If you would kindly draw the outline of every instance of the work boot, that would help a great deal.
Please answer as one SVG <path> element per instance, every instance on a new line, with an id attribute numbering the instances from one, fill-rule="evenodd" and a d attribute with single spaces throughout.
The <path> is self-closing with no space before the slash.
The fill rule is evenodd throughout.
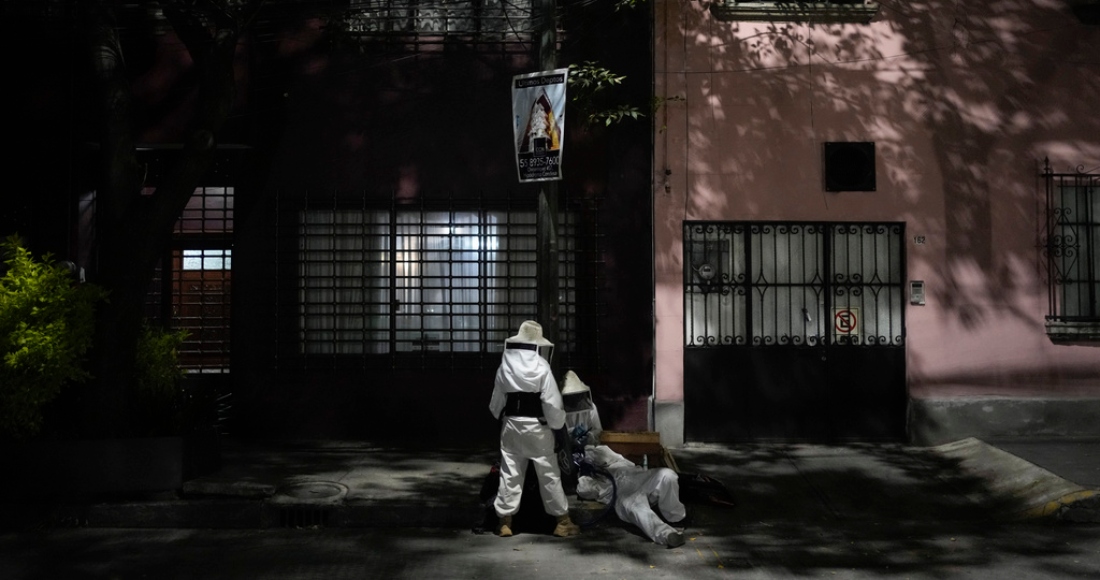
<path id="1" fill-rule="evenodd" d="M 677 548 L 684 545 L 685 541 L 682 532 L 674 532 L 670 533 L 666 539 L 666 545 L 670 548 Z"/>
<path id="2" fill-rule="evenodd" d="M 510 537 L 514 534 L 511 528 L 512 524 L 512 516 L 501 516 L 500 518 L 497 532 L 500 537 Z"/>
<path id="3" fill-rule="evenodd" d="M 569 514 L 564 514 L 557 517 L 557 524 L 552 534 L 557 537 L 568 537 L 578 535 L 580 531 L 579 527 L 571 521 Z"/>

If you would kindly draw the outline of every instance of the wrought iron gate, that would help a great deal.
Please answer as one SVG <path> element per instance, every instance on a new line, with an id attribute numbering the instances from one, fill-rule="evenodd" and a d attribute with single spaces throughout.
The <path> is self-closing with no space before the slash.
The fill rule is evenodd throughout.
<path id="1" fill-rule="evenodd" d="M 685 436 L 690 441 L 724 441 L 754 439 L 815 440 L 848 439 L 896 439 L 904 435 L 905 401 L 903 223 L 686 222 L 684 226 L 685 348 Z"/>

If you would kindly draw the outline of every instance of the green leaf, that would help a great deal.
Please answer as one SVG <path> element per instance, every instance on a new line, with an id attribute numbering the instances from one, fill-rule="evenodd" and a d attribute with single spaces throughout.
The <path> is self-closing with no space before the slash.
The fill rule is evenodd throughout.
<path id="1" fill-rule="evenodd" d="M 0 351 L 3 361 L 0 371 L 0 431 L 16 438 L 31 437 L 41 428 L 41 408 L 56 397 L 64 383 L 83 380 L 89 375 L 82 366 L 84 354 L 92 343 L 94 310 L 96 303 L 107 294 L 100 288 L 91 284 L 77 285 L 65 267 L 55 263 L 48 253 L 37 261 L 16 236 L 11 236 L 0 244 L 5 266 L 0 281 Z"/>

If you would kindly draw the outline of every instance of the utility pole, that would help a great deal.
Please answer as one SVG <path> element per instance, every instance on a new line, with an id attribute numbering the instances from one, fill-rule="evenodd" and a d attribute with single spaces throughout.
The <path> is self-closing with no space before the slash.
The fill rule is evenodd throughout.
<path id="1" fill-rule="evenodd" d="M 541 182 L 539 191 L 536 228 L 537 258 L 537 270 L 538 320 L 544 329 L 545 337 L 556 345 L 560 342 L 559 329 L 560 291 L 557 219 L 559 206 L 559 181 Z M 557 31 L 556 0 L 535 0 L 532 16 L 535 20 L 535 31 L 538 42 L 538 58 L 542 71 L 557 69 Z M 555 356 L 550 364 L 556 377 L 560 358 Z"/>

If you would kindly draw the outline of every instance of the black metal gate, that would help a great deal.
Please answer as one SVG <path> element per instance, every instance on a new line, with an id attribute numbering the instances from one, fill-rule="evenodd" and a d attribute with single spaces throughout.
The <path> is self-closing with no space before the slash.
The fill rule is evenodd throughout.
<path id="1" fill-rule="evenodd" d="M 904 335 L 904 223 L 684 222 L 685 351 L 685 434 L 687 441 L 899 439 L 904 436 L 906 401 Z"/>

